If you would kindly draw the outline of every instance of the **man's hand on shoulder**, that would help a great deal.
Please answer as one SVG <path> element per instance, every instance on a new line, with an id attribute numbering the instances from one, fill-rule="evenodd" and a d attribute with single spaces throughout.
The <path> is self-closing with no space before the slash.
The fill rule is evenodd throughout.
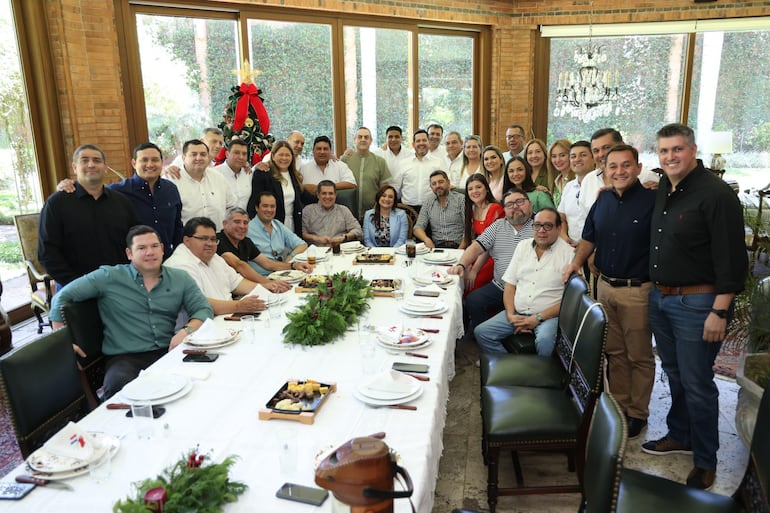
<path id="1" fill-rule="evenodd" d="M 66 178 L 58 183 L 56 187 L 57 191 L 69 193 L 74 193 L 76 189 L 75 186 L 75 181 L 69 178 Z"/>
<path id="2" fill-rule="evenodd" d="M 179 179 L 181 176 L 181 172 L 180 168 L 174 165 L 166 167 L 163 171 L 162 175 L 167 178 L 175 179 Z"/>
<path id="3" fill-rule="evenodd" d="M 253 166 L 252 170 L 257 171 L 264 172 L 268 172 L 270 171 L 270 167 L 268 163 L 266 162 L 261 161 L 259 162 Z"/>

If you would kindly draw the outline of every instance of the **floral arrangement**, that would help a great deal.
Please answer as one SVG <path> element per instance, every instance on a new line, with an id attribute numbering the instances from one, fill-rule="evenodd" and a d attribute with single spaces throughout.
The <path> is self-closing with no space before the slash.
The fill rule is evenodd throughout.
<path id="1" fill-rule="evenodd" d="M 247 488 L 246 484 L 229 480 L 229 471 L 237 456 L 230 456 L 220 463 L 214 463 L 201 454 L 197 448 L 183 457 L 157 477 L 132 484 L 136 489 L 136 496 L 118 501 L 113 507 L 113 513 L 145 513 L 159 511 L 166 513 L 185 513 L 193 511 L 200 513 L 220 513 L 224 505 L 235 501 Z"/>
<path id="2" fill-rule="evenodd" d="M 368 308 L 367 299 L 373 296 L 368 281 L 359 275 L 342 272 L 328 277 L 326 281 L 318 283 L 318 293 L 308 295 L 306 302 L 293 312 L 286 314 L 289 322 L 283 329 L 284 343 L 307 346 L 328 344 L 344 333 L 347 328 L 357 321 L 360 314 Z"/>

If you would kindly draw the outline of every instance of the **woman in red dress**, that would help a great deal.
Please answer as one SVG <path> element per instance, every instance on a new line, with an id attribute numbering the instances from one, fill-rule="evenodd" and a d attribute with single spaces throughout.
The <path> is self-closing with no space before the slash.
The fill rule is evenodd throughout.
<path id="1" fill-rule="evenodd" d="M 478 173 L 471 176 L 466 183 L 465 196 L 465 240 L 470 242 L 483 232 L 490 224 L 504 216 L 503 207 L 495 200 L 486 177 Z M 493 276 L 493 261 L 486 252 L 474 261 L 467 271 L 465 290 L 466 294 L 490 282 Z"/>

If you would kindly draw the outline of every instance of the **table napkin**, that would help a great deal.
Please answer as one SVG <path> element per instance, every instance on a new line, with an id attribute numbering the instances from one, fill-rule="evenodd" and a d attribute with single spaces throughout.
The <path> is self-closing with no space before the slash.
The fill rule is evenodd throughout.
<path id="1" fill-rule="evenodd" d="M 210 371 L 200 368 L 200 366 L 189 366 L 184 364 L 180 367 L 176 368 L 172 370 L 172 373 L 176 375 L 200 381 L 206 380 L 210 375 Z"/>
<path id="2" fill-rule="evenodd" d="M 434 283 L 430 284 L 431 285 L 416 288 L 409 297 L 408 301 L 412 301 L 412 297 L 422 297 L 420 296 L 416 296 L 415 292 L 419 291 L 418 290 L 426 292 L 436 292 L 440 294 L 444 294 L 445 292 L 443 289 Z"/>
<path id="3" fill-rule="evenodd" d="M 206 319 L 199 329 L 189 336 L 189 340 L 196 341 L 205 341 L 225 339 L 232 335 L 223 327 L 219 325 L 212 319 Z"/>
<path id="4" fill-rule="evenodd" d="M 81 427 L 75 423 L 70 421 L 67 425 L 44 444 L 45 449 L 52 454 L 60 456 L 88 461 L 92 458 L 94 450 L 93 441 L 89 434 Z"/>
<path id="5" fill-rule="evenodd" d="M 362 387 L 365 391 L 368 390 L 406 395 L 413 391 L 415 384 L 414 379 L 398 371 L 390 370 L 376 375 Z"/>

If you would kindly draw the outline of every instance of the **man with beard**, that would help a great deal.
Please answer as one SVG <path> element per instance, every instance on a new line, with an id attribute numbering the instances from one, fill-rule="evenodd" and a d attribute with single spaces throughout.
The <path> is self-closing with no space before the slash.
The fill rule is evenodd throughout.
<path id="1" fill-rule="evenodd" d="M 574 249 L 559 237 L 560 217 L 555 209 L 547 207 L 536 213 L 533 225 L 535 239 L 522 241 L 517 247 L 503 278 L 505 285 L 503 294 L 504 310 L 475 328 L 474 334 L 483 353 L 507 353 L 501 341 L 514 333 L 533 332 L 538 355 L 551 356 L 555 343 L 561 299 L 563 291 L 562 270 L 573 259 Z"/>
<path id="2" fill-rule="evenodd" d="M 463 195 L 451 189 L 451 184 L 445 171 L 440 170 L 432 172 L 430 176 L 430 186 L 434 196 L 427 200 L 420 212 L 414 227 L 414 237 L 424 242 L 428 248 L 446 248 L 461 249 L 465 247 L 464 236 L 464 225 L 465 199 Z M 432 232 L 430 237 L 426 231 L 429 226 Z"/>
<path id="3" fill-rule="evenodd" d="M 503 276 L 520 241 L 534 237 L 532 226 L 532 206 L 525 192 L 519 189 L 510 189 L 503 195 L 503 202 L 505 217 L 497 220 L 488 227 L 470 244 L 461 257 L 458 263 L 449 269 L 450 274 L 464 275 L 476 259 L 486 252 L 494 261 L 493 281 L 471 292 L 464 301 L 470 320 L 471 329 L 480 324 L 490 316 L 503 310 L 503 291 L 505 287 Z"/>

